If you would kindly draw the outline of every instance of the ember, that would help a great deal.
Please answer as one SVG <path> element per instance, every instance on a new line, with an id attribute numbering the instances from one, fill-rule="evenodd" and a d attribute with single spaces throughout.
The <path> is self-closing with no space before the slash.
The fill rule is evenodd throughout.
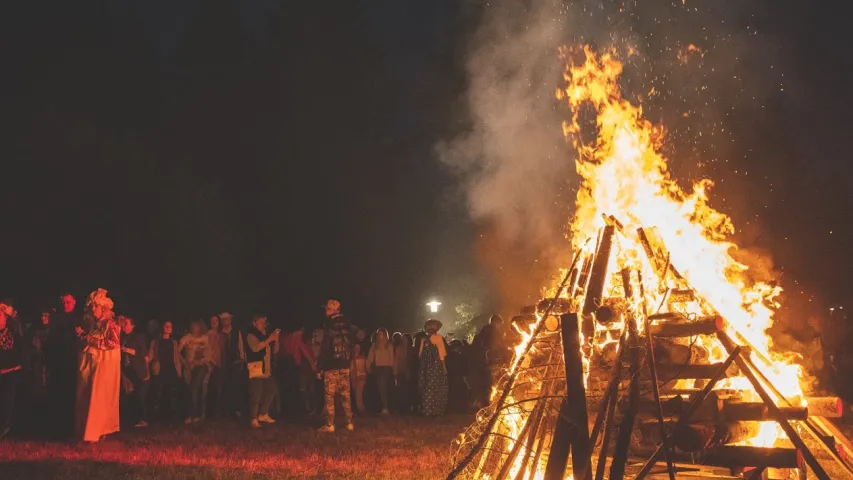
<path id="1" fill-rule="evenodd" d="M 748 268 L 731 257 L 733 225 L 729 217 L 710 206 L 707 194 L 713 182 L 702 179 L 685 191 L 671 177 L 661 148 L 665 133 L 643 117 L 642 110 L 622 97 L 617 81 L 623 68 L 612 51 L 597 56 L 588 46 L 581 51 L 564 50 L 565 58 L 583 58 L 579 64 L 568 63 L 565 74 L 567 86 L 556 94 L 569 104 L 574 116 L 562 129 L 578 151 L 577 170 L 582 178 L 571 228 L 575 253 L 573 264 L 546 293 L 537 310 L 537 320 L 525 331 L 504 381 L 492 392 L 492 403 L 461 438 L 452 477 L 524 480 L 528 478 L 563 479 L 571 449 L 574 478 L 593 478 L 589 449 L 595 448 L 595 479 L 615 478 L 622 478 L 631 469 L 638 479 L 647 476 L 658 461 L 666 461 L 670 479 L 693 463 L 726 468 L 757 479 L 766 468 L 803 470 L 802 459 L 818 478 L 828 478 L 828 464 L 853 478 L 853 470 L 834 441 L 848 442 L 823 419 L 838 415 L 840 402 L 835 398 L 807 399 L 800 386 L 801 369 L 795 356 L 776 353 L 766 332 L 779 305 L 780 286 L 750 281 Z M 596 112 L 594 127 L 581 120 L 590 106 Z M 587 434 L 587 408 L 595 419 L 591 434 Z M 628 456 L 642 461 L 636 466 L 627 465 Z M 561 313 L 561 322 L 548 321 Z"/>

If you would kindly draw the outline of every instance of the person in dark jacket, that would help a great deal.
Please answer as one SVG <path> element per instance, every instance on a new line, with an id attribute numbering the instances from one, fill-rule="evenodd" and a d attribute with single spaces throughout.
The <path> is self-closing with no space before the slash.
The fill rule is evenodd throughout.
<path id="1" fill-rule="evenodd" d="M 122 363 L 122 374 L 127 380 L 130 385 L 129 393 L 124 397 L 127 401 L 123 409 L 130 414 L 129 418 L 133 418 L 133 424 L 137 427 L 147 427 L 147 394 L 149 390 L 150 380 L 148 364 L 149 354 L 145 335 L 135 330 L 135 320 L 131 317 L 125 316 L 120 318 L 120 325 L 122 329 L 121 341 Z"/>
<path id="2" fill-rule="evenodd" d="M 335 406 L 335 397 L 340 395 L 345 418 L 347 430 L 353 431 L 350 383 L 350 364 L 353 358 L 353 351 L 354 337 L 352 325 L 340 312 L 340 302 L 331 298 L 325 305 L 325 311 L 327 319 L 327 327 L 325 331 L 318 361 L 318 369 L 324 381 L 325 411 L 325 425 L 318 430 L 322 432 L 334 432 Z"/>
<path id="3" fill-rule="evenodd" d="M 52 315 L 49 322 L 49 334 L 45 351 L 50 385 L 51 413 L 52 419 L 51 424 L 58 438 L 69 438 L 74 435 L 75 427 L 78 355 L 86 344 L 82 341 L 86 332 L 83 326 L 82 314 L 75 310 L 77 300 L 71 295 L 66 293 L 60 297 L 62 305 L 62 311 Z"/>
<path id="4" fill-rule="evenodd" d="M 20 333 L 11 321 L 15 313 L 11 306 L 5 303 L 0 303 L 0 439 L 8 434 L 12 426 L 16 394 L 21 381 L 24 357 L 24 346 Z"/>

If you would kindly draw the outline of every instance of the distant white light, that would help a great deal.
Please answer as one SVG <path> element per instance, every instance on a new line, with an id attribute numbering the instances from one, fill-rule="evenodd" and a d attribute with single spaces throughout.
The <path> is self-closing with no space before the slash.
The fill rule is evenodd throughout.
<path id="1" fill-rule="evenodd" d="M 425 304 L 430 308 L 430 313 L 437 313 L 441 304 L 442 303 L 436 300 L 433 300 Z"/>

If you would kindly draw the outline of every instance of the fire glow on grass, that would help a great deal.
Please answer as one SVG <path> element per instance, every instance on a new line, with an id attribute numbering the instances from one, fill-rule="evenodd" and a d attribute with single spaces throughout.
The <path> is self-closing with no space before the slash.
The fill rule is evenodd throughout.
<path id="1" fill-rule="evenodd" d="M 766 330 L 771 326 L 781 287 L 749 281 L 747 267 L 734 259 L 730 253 L 737 247 L 727 240 L 735 230 L 730 217 L 710 206 L 707 193 L 713 183 L 706 179 L 696 181 L 688 192 L 673 180 L 661 151 L 665 130 L 644 118 L 642 109 L 623 98 L 618 82 L 623 67 L 612 50 L 597 56 L 588 46 L 582 49 L 560 51 L 566 60 L 565 87 L 557 91 L 557 98 L 568 103 L 573 117 L 562 126 L 565 134 L 577 151 L 576 169 L 582 180 L 571 225 L 573 248 L 578 259 L 591 255 L 595 237 L 608 222 L 621 224 L 613 240 L 611 259 L 615 264 L 604 285 L 604 296 L 619 296 L 624 287 L 618 271 L 625 269 L 642 274 L 644 298 L 640 298 L 637 274 L 630 277 L 634 294 L 623 321 L 636 321 L 639 333 L 644 331 L 643 310 L 653 313 L 666 302 L 667 291 L 676 288 L 693 288 L 697 300 L 680 305 L 678 312 L 687 318 L 720 314 L 725 320 L 726 333 L 739 344 L 749 346 L 753 362 L 774 386 L 791 402 L 805 404 L 799 381 L 801 368 L 790 359 L 772 355 Z M 460 451 L 473 444 L 474 437 L 484 433 L 488 418 L 501 407 L 479 460 L 475 461 L 471 478 L 542 478 L 545 465 L 539 461 L 538 440 L 519 445 L 526 434 L 525 427 L 537 410 L 521 408 L 525 395 L 559 396 L 560 387 L 548 386 L 548 373 L 531 373 L 531 356 L 549 357 L 538 342 L 546 345 L 557 332 L 533 334 L 545 319 L 538 317 L 528 332 L 518 329 L 523 338 L 508 372 L 516 384 L 534 384 L 533 393 L 512 386 L 503 406 L 495 405 L 505 384 L 498 383 L 492 393 L 492 405 L 478 414 L 477 421 L 459 439 Z M 682 279 L 660 272 L 660 265 L 653 266 L 637 233 L 639 228 L 653 229 L 655 237 L 668 253 L 667 263 L 681 274 Z M 624 322 L 603 327 L 597 322 L 591 345 L 580 335 L 588 374 L 590 352 L 617 341 L 610 330 L 623 328 Z M 754 446 L 773 446 L 784 434 L 775 422 L 764 422 L 758 436 L 744 443 Z M 715 337 L 695 338 L 708 353 L 710 361 L 724 361 L 727 352 Z M 732 388 L 757 396 L 748 381 L 742 377 L 722 380 L 716 388 Z M 585 292 L 580 289 L 559 293 L 578 312 Z M 491 468 L 497 450 L 513 459 L 495 472 Z M 544 298 L 554 298 L 560 280 L 542 290 Z M 678 387 L 693 387 L 692 381 L 680 380 Z M 567 277 L 565 270 L 557 278 Z M 554 409 L 554 403 L 543 405 Z"/>

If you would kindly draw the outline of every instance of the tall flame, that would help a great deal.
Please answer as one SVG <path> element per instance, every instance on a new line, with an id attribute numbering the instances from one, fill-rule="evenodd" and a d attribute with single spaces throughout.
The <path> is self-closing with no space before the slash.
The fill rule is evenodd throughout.
<path id="1" fill-rule="evenodd" d="M 623 69 L 613 50 L 598 56 L 586 46 L 583 50 L 583 62 L 575 65 L 568 62 L 564 77 L 568 86 L 557 91 L 557 98 L 567 101 L 573 113 L 571 120 L 564 123 L 563 130 L 578 152 L 576 168 L 582 180 L 571 228 L 575 245 L 581 240 L 594 236 L 612 214 L 621 224 L 628 241 L 620 243 L 619 266 L 641 271 L 646 284 L 647 301 L 654 306 L 669 285 L 662 285 L 643 253 L 639 241 L 630 235 L 640 227 L 655 227 L 657 236 L 668 251 L 668 261 L 680 272 L 697 294 L 726 319 L 728 334 L 753 347 L 752 356 L 763 372 L 786 397 L 802 399 L 799 383 L 800 368 L 788 360 L 770 355 L 770 339 L 765 331 L 772 326 L 774 311 L 781 288 L 763 283 L 751 283 L 747 277 L 747 267 L 734 259 L 730 253 L 736 246 L 727 240 L 735 230 L 730 217 L 710 206 L 707 193 L 714 183 L 707 179 L 696 181 L 690 190 L 683 189 L 673 180 L 661 148 L 665 133 L 663 128 L 654 125 L 643 116 L 643 110 L 623 98 L 617 81 Z M 588 125 L 582 121 L 588 105 L 595 113 L 594 141 L 582 141 Z M 718 345 L 708 345 L 713 360 L 722 359 L 723 349 Z M 564 50 L 566 57 L 577 52 Z"/>

